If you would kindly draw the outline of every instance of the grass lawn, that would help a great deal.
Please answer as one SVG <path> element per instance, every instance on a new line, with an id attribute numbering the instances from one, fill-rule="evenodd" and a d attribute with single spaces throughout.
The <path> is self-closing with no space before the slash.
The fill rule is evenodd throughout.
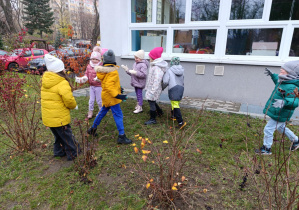
<path id="1" fill-rule="evenodd" d="M 50 130 L 41 125 L 37 147 L 32 153 L 19 154 L 2 143 L 0 147 L 0 209 L 148 209 L 148 197 L 150 189 L 146 189 L 146 180 L 136 172 L 136 162 L 142 166 L 145 173 L 155 174 L 156 168 L 148 161 L 144 164 L 140 155 L 136 155 L 132 145 L 117 145 L 116 141 L 118 134 L 111 112 L 109 112 L 98 128 L 99 136 L 96 149 L 97 164 L 88 175 L 92 182 L 88 184 L 81 182 L 78 174 L 74 169 L 74 163 L 63 158 L 53 158 L 53 146 L 54 138 Z M 271 175 L 275 168 L 279 155 L 288 154 L 289 141 L 275 141 L 273 148 L 273 155 L 262 158 L 264 165 L 256 168 L 255 160 L 259 161 L 261 157 L 254 154 L 254 150 L 262 145 L 264 123 L 261 119 L 248 118 L 247 116 L 182 108 L 182 113 L 187 125 L 182 132 L 189 136 L 197 129 L 191 139 L 184 156 L 187 161 L 182 173 L 186 178 L 186 204 L 181 200 L 175 201 L 178 209 L 258 209 L 258 187 L 267 190 L 262 181 L 263 171 L 268 170 L 264 174 Z M 170 105 L 162 104 L 164 115 L 159 117 L 157 125 L 143 126 L 144 122 L 149 118 L 149 105 L 145 103 L 144 112 L 140 114 L 132 114 L 136 101 L 130 99 L 120 104 L 124 115 L 125 134 L 137 144 L 138 142 L 134 136 L 138 134 L 149 139 L 158 146 L 165 140 L 171 141 L 172 122 L 169 118 Z M 72 121 L 76 119 L 84 120 L 88 110 L 88 97 L 77 97 L 77 101 L 79 109 L 71 111 Z M 294 175 L 299 173 L 299 150 L 291 154 L 289 174 Z M 80 138 L 79 128 L 72 123 L 71 125 L 76 138 Z M 9 139 L 2 133 L 0 140 L 9 144 Z M 289 126 L 298 135 L 298 126 Z M 283 142 L 285 151 L 280 153 L 279 146 Z M 244 181 L 244 177 L 248 177 L 244 186 L 240 189 L 240 184 Z M 89 121 L 90 125 L 83 128 L 87 129 L 93 123 L 94 118 Z M 266 201 L 264 204 L 267 208 L 267 197 L 263 197 Z M 276 139 L 281 139 L 280 135 L 276 134 Z M 253 173 L 258 170 L 262 172 Z M 287 194 L 283 194 L 284 199 Z"/>

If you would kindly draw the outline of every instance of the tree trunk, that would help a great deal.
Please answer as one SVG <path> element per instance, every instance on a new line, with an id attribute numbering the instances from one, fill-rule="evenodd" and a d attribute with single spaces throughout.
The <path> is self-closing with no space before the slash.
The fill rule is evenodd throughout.
<path id="1" fill-rule="evenodd" d="M 93 31 L 92 35 L 91 44 L 93 47 L 96 46 L 97 42 L 97 39 L 100 34 L 100 25 L 99 14 L 97 6 L 97 0 L 94 0 L 94 6 L 96 14 L 95 17 L 95 22 Z"/>
<path id="2" fill-rule="evenodd" d="M 9 31 L 9 33 L 13 33 L 16 32 L 16 29 L 14 25 L 13 19 L 13 15 L 11 1 L 9 0 L 0 0 L 0 7 L 2 7 L 6 21 L 6 25 Z"/>

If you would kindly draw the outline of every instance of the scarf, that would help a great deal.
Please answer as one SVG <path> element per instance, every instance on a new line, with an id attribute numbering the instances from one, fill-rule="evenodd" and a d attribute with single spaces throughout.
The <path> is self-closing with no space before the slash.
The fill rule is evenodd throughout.
<path id="1" fill-rule="evenodd" d="M 94 68 L 95 66 L 99 66 L 101 64 L 101 60 L 99 63 L 95 64 L 94 65 L 92 61 L 90 61 L 90 65 Z"/>

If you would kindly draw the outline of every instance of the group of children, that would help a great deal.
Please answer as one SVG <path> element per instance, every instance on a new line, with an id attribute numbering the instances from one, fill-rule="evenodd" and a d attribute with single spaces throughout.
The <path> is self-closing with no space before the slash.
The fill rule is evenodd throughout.
<path id="1" fill-rule="evenodd" d="M 163 111 L 157 103 L 163 90 L 168 86 L 168 93 L 171 104 L 171 118 L 178 121 L 178 129 L 182 129 L 186 124 L 183 120 L 179 105 L 184 92 L 184 69 L 180 64 L 180 57 L 173 57 L 170 62 L 170 68 L 167 62 L 162 58 L 163 48 L 158 46 L 149 52 L 150 63 L 144 59 L 144 50 L 139 50 L 134 54 L 135 62 L 131 70 L 122 64 L 121 66 L 131 78 L 131 84 L 135 89 L 137 99 L 137 103 L 133 112 L 136 114 L 143 112 L 143 88 L 146 90 L 145 97 L 148 101 L 150 108 L 150 119 L 144 123 L 145 125 L 156 124 L 156 117 L 162 115 Z M 73 137 L 70 125 L 70 109 L 76 108 L 76 102 L 72 94 L 70 83 L 65 71 L 63 62 L 59 59 L 47 54 L 45 57 L 46 66 L 48 71 L 44 73 L 42 80 L 41 96 L 42 114 L 43 123 L 50 128 L 55 138 L 54 147 L 54 156 L 67 156 L 67 160 L 72 160 L 80 151 L 79 146 Z M 90 85 L 90 93 L 88 118 L 93 118 L 94 102 L 96 101 L 99 107 L 99 111 L 92 125 L 88 130 L 88 134 L 96 136 L 97 127 L 107 112 L 111 109 L 119 134 L 117 141 L 118 144 L 129 144 L 133 142 L 125 136 L 122 111 L 120 105 L 121 101 L 126 100 L 127 96 L 122 94 L 121 89 L 119 75 L 118 71 L 119 67 L 116 63 L 114 51 L 95 47 L 91 55 L 89 64 L 83 77 L 76 77 L 75 81 L 79 83 L 84 83 L 88 81 Z M 255 152 L 262 154 L 271 154 L 271 148 L 273 141 L 273 134 L 276 129 L 280 132 L 285 134 L 292 142 L 291 150 L 294 151 L 299 148 L 299 144 L 298 137 L 286 127 L 286 123 L 291 117 L 295 109 L 299 104 L 299 100 L 293 93 L 295 88 L 299 86 L 299 61 L 292 61 L 284 64 L 279 75 L 273 73 L 267 69 L 266 74 L 270 75 L 276 86 L 265 107 L 264 113 L 271 117 L 264 130 L 264 143 L 262 147 Z"/>

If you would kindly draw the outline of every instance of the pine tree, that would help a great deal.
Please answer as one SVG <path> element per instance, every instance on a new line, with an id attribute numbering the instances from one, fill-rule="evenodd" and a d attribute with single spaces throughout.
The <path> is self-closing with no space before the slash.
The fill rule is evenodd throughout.
<path id="1" fill-rule="evenodd" d="M 58 49 L 60 45 L 62 45 L 61 37 L 62 39 L 60 31 L 58 31 L 56 36 L 54 46 L 56 50 Z"/>
<path id="2" fill-rule="evenodd" d="M 42 33 L 51 33 L 53 32 L 50 28 L 54 22 L 53 12 L 52 12 L 50 7 L 49 4 L 49 0 L 22 0 L 22 2 L 24 6 L 24 14 L 25 27 L 28 28 L 28 33 L 32 35 L 35 30 L 39 31 L 39 33 L 42 39 Z"/>

